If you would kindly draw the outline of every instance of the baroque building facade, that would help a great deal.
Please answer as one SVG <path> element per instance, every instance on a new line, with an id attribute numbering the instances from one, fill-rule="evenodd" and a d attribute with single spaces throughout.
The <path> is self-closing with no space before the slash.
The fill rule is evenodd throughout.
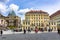
<path id="1" fill-rule="evenodd" d="M 3 29 L 3 30 L 7 28 L 7 23 L 4 16 L 0 13 L 0 30 Z"/>
<path id="2" fill-rule="evenodd" d="M 34 30 L 35 28 L 36 27 L 40 29 L 47 29 L 45 28 L 49 27 L 49 18 L 50 20 L 49 15 L 48 13 L 41 10 L 32 10 L 28 12 L 26 12 L 25 16 L 25 20 L 23 20 L 23 28 L 28 29 L 29 27 Z"/>
<path id="3" fill-rule="evenodd" d="M 60 30 L 60 10 L 58 10 L 58 11 L 54 13 L 50 16 L 50 21 L 51 19 L 50 24 L 51 22 L 51 28 L 52 26 L 54 30 L 57 30 L 59 28 Z"/>
<path id="4" fill-rule="evenodd" d="M 21 23 L 21 18 L 17 16 L 13 10 L 7 15 L 9 16 L 4 16 L 0 14 L 0 22 L 1 20 L 0 25 L 4 25 L 5 26 L 9 29 L 11 28 L 8 27 L 12 26 L 10 27 L 18 28 L 22 28 Z"/>
<path id="5" fill-rule="evenodd" d="M 21 18 L 17 16 L 16 15 L 14 11 L 13 11 L 9 13 L 7 17 L 5 17 L 6 22 L 7 20 L 8 25 L 6 26 L 13 26 L 17 28 L 21 28 Z"/>

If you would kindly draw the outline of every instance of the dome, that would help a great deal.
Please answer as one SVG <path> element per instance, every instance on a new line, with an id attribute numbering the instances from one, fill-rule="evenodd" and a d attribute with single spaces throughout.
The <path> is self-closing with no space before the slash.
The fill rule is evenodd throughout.
<path id="1" fill-rule="evenodd" d="M 16 16 L 15 12 L 13 10 L 7 15 L 10 16 Z"/>

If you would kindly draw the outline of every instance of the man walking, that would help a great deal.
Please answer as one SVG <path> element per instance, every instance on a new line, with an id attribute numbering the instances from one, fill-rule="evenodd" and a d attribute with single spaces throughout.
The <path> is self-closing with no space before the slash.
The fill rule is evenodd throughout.
<path id="1" fill-rule="evenodd" d="M 58 34 L 60 34 L 60 30 L 58 28 Z"/>
<path id="2" fill-rule="evenodd" d="M 3 32 L 1 29 L 1 37 L 3 33 Z"/>
<path id="3" fill-rule="evenodd" d="M 26 34 L 26 29 L 24 29 L 24 34 Z"/>

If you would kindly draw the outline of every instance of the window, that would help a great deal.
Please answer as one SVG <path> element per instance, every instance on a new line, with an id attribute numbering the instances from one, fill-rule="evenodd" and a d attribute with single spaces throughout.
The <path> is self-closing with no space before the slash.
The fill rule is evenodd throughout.
<path id="1" fill-rule="evenodd" d="M 17 16 L 13 17 L 16 18 L 16 17 Z"/>
<path id="2" fill-rule="evenodd" d="M 40 20 L 40 17 L 39 18 Z"/>
<path id="3" fill-rule="evenodd" d="M 36 21 L 38 18 L 39 17 L 36 17 Z"/>
<path id="4" fill-rule="evenodd" d="M 3 22 L 3 20 L 1 20 L 1 25 Z"/>
<path id="5" fill-rule="evenodd" d="M 41 23 L 41 26 L 44 27 L 44 25 L 45 24 Z"/>
<path id="6" fill-rule="evenodd" d="M 39 16 L 40 16 L 40 15 L 39 14 Z"/>
<path id="7" fill-rule="evenodd" d="M 42 15 L 41 18 L 42 19 L 43 19 Z"/>
<path id="8" fill-rule="evenodd" d="M 34 14 L 34 16 L 35 16 L 35 15 Z"/>
<path id="9" fill-rule="evenodd" d="M 22 23 L 25 24 L 25 22 Z"/>
<path id="10" fill-rule="evenodd" d="M 33 17 L 32 18 L 33 20 Z"/>
<path id="11" fill-rule="evenodd" d="M 49 24 L 50 26 L 50 21 Z"/>
<path id="12" fill-rule="evenodd" d="M 53 26 L 53 21 L 52 24 Z"/>
<path id="13" fill-rule="evenodd" d="M 54 24 L 55 25 L 56 25 L 55 21 Z"/>
<path id="14" fill-rule="evenodd" d="M 30 23 L 31 22 L 28 22 L 28 26 Z"/>
<path id="15" fill-rule="evenodd" d="M 36 16 L 38 16 L 37 14 Z"/>
<path id="16" fill-rule="evenodd" d="M 27 26 L 27 21 L 26 24 Z"/>
<path id="17" fill-rule="evenodd" d="M 35 20 L 35 17 L 34 18 Z"/>
<path id="18" fill-rule="evenodd" d="M 3 22 L 3 20 L 0 21 Z"/>
<path id="19" fill-rule="evenodd" d="M 40 22 L 39 25 L 40 27 Z"/>

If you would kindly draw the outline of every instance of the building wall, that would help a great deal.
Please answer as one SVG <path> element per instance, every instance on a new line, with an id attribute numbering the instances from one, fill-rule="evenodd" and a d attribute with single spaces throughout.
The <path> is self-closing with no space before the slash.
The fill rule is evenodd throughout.
<path id="1" fill-rule="evenodd" d="M 51 23 L 55 21 L 55 25 L 51 25 L 53 28 L 55 26 L 56 27 L 55 30 L 59 28 L 60 28 L 60 10 L 56 12 L 50 16 L 50 20 L 54 20 L 50 23 L 53 24 Z"/>
<path id="2" fill-rule="evenodd" d="M 7 23 L 5 19 L 3 18 L 5 18 L 0 12 L 0 29 L 6 29 L 7 25 Z"/>
<path id="3" fill-rule="evenodd" d="M 50 22 L 50 27 L 53 31 L 57 31 L 57 21 L 53 20 L 50 20 L 49 24 Z"/>
<path id="4" fill-rule="evenodd" d="M 26 26 L 27 28 L 30 27 L 34 29 L 34 27 L 43 28 L 48 27 L 46 26 L 49 25 L 49 15 L 50 14 L 46 13 L 41 12 L 43 13 L 37 12 L 30 12 L 32 13 L 27 12 L 25 15 L 25 20 L 27 20 L 23 22 L 29 21 L 30 23 L 30 25 L 26 25 L 26 23 L 23 25 Z M 43 27 L 42 26 L 43 24 Z"/>
<path id="5" fill-rule="evenodd" d="M 8 16 L 4 19 L 8 22 L 8 26 L 14 26 L 18 28 L 19 27 L 20 29 L 21 23 L 21 18 L 17 16 Z"/>
<path id="6" fill-rule="evenodd" d="M 4 17 L 6 16 L 1 15 L 1 12 L 0 15 L 0 25 L 1 25 L 8 28 L 9 26 L 13 26 L 17 28 L 21 28 L 22 27 L 21 24 L 21 18 L 17 16 L 16 15 L 14 11 L 13 10 L 9 12 L 8 16 Z"/>
<path id="7" fill-rule="evenodd" d="M 0 17 L 0 29 L 3 29 L 7 27 L 7 23 L 5 19 L 1 19 Z"/>

